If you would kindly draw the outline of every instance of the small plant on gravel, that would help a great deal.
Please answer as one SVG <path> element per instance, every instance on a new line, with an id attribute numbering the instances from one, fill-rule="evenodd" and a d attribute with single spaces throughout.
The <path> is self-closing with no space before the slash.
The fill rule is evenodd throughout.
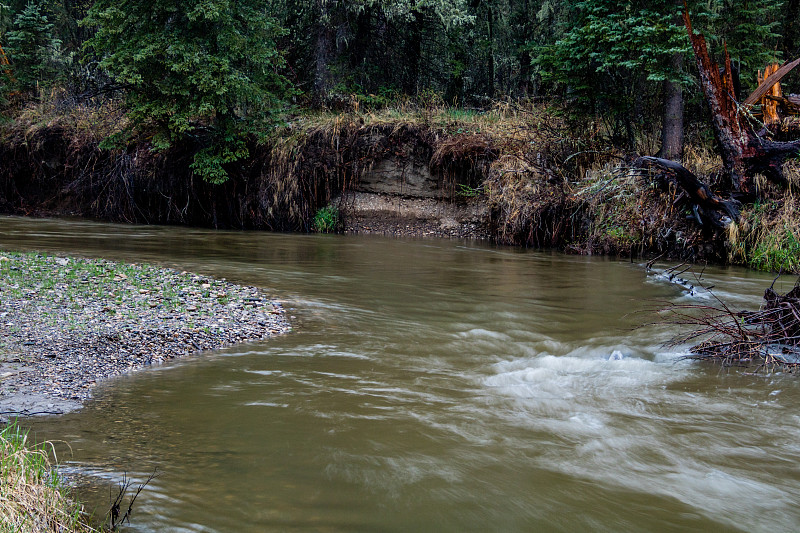
<path id="1" fill-rule="evenodd" d="M 322 208 L 314 215 L 313 227 L 315 232 L 320 233 L 334 233 L 339 227 L 339 210 L 335 207 L 330 205 Z"/>
<path id="2" fill-rule="evenodd" d="M 89 398 L 91 386 L 100 379 L 200 350 L 215 349 L 248 340 L 261 340 L 288 330 L 281 317 L 266 318 L 253 308 L 246 308 L 245 302 L 265 300 L 258 289 L 151 265 L 121 264 L 108 260 L 50 256 L 46 254 L 0 251 L 0 294 L 3 306 L 3 344 L 0 356 L 10 353 L 30 361 L 31 365 L 7 378 L 6 383 L 61 398 L 84 399 Z M 185 319 L 190 317 L 206 334 L 198 336 L 199 329 L 187 329 Z M 41 289 L 48 279 L 56 279 L 53 289 Z M 79 370 L 75 372 L 60 372 L 65 366 Z"/>
<path id="3" fill-rule="evenodd" d="M 318 210 L 315 215 L 313 221 L 313 230 L 318 233 L 333 233 L 337 231 L 340 221 L 340 217 L 339 210 L 333 206 L 327 206 Z"/>

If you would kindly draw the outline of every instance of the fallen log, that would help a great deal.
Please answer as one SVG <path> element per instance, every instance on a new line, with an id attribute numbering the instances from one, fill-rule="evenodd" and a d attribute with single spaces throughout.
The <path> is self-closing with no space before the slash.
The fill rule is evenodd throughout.
<path id="1" fill-rule="evenodd" d="M 717 227 L 726 227 L 730 222 L 738 221 L 741 205 L 739 201 L 733 199 L 724 200 L 716 195 L 706 184 L 701 181 L 690 171 L 678 163 L 670 160 L 648 156 L 644 156 L 636 159 L 633 163 L 633 168 L 648 169 L 656 168 L 665 172 L 687 195 L 691 201 L 692 209 L 698 223 L 702 224 L 706 221 Z"/>

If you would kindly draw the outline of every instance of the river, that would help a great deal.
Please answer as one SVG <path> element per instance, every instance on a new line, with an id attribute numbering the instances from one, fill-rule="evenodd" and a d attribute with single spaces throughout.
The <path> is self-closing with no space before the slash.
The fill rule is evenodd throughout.
<path id="1" fill-rule="evenodd" d="M 680 288 L 647 273 L 642 263 L 554 254 L 457 241 L 394 239 L 365 236 L 311 236 L 114 225 L 77 221 L 1 218 L 0 248 L 42 250 L 166 265 L 260 286 L 284 302 L 293 318 L 294 332 L 281 338 L 200 355 L 105 382 L 84 409 L 64 416 L 25 420 L 38 438 L 56 439 L 61 461 L 88 501 L 102 507 L 124 474 L 138 483 L 156 469 L 160 474 L 138 498 L 129 531 L 230 532 L 297 531 L 353 532 L 464 531 L 788 531 L 800 528 L 800 383 L 794 375 L 753 376 L 680 359 L 681 351 L 662 347 L 677 328 L 650 324 L 659 318 L 650 310 L 661 302 L 693 301 Z M 707 268 L 703 275 L 718 296 L 735 307 L 756 307 L 772 276 L 731 268 Z M 776 286 L 786 292 L 794 281 L 787 279 Z"/>

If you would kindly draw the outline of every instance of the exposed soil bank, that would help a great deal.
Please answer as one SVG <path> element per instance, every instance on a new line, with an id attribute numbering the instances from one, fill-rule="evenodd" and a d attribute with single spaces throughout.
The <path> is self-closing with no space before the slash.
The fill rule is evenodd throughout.
<path id="1" fill-rule="evenodd" d="M 199 351 L 216 349 L 239 343 L 259 341 L 291 330 L 280 304 L 270 299 L 258 289 L 169 269 L 104 261 L 26 253 L 0 252 L 0 324 L 0 419 L 46 412 L 54 414 L 74 409 L 91 396 L 92 387 L 100 380 Z"/>
<path id="2" fill-rule="evenodd" d="M 411 198 L 385 194 L 380 194 L 354 191 L 346 193 L 333 200 L 334 205 L 338 205 L 344 221 L 343 231 L 347 233 L 359 233 L 380 234 L 394 236 L 425 236 L 466 238 L 490 240 L 492 236 L 488 224 L 490 214 L 485 200 L 474 198 L 468 201 L 454 202 L 446 202 L 429 198 Z"/>
<path id="3" fill-rule="evenodd" d="M 290 124 L 265 144 L 252 144 L 248 161 L 229 167 L 230 180 L 220 185 L 209 184 L 192 175 L 189 165 L 196 147 L 189 144 L 177 145 L 165 152 L 152 152 L 148 141 L 135 142 L 123 150 L 103 150 L 98 145 L 113 127 L 95 123 L 104 119 L 93 109 L 58 115 L 47 122 L 25 115 L 0 133 L 0 213 L 32 216 L 78 216 L 108 221 L 151 224 L 182 224 L 204 227 L 309 232 L 315 211 L 333 201 L 342 202 L 342 211 L 358 217 L 361 212 L 357 203 L 343 205 L 350 200 L 345 192 L 361 192 L 391 197 L 463 204 L 458 186 L 478 186 L 489 158 L 475 151 L 467 154 L 441 153 L 446 134 L 430 126 L 402 122 L 366 124 L 354 119 L 342 124 L 302 125 Z M 412 212 L 405 218 L 416 218 Z"/>
<path id="4" fill-rule="evenodd" d="M 495 239 L 499 243 L 561 250 L 572 253 L 662 257 L 669 259 L 741 264 L 766 270 L 800 271 L 800 225 L 791 193 L 764 185 L 758 204 L 743 207 L 741 221 L 725 229 L 700 225 L 693 216 L 691 204 L 668 177 L 630 170 L 622 160 L 633 160 L 586 137 L 577 137 L 557 118 L 541 109 L 507 106 L 464 118 L 423 110 L 414 115 L 335 115 L 295 119 L 264 143 L 250 145 L 250 158 L 229 168 L 230 180 L 217 186 L 193 177 L 189 165 L 196 146 L 177 145 L 165 152 L 152 152 L 146 138 L 130 144 L 126 149 L 104 150 L 98 147 L 104 136 L 124 126 L 124 115 L 111 125 L 108 121 L 117 111 L 93 107 L 50 116 L 28 110 L 0 132 L 0 212 L 19 215 L 52 216 L 72 215 L 118 222 L 197 225 L 203 227 L 311 232 L 315 212 L 328 205 L 339 209 L 343 232 Z M 707 150 L 688 147 L 684 165 L 716 189 L 725 184 L 713 181 L 721 161 Z M 786 172 L 791 183 L 800 182 L 797 167 Z"/>

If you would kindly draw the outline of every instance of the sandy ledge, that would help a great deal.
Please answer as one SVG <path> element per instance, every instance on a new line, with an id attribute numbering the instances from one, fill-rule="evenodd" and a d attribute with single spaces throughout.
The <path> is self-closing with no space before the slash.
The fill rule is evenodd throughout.
<path id="1" fill-rule="evenodd" d="M 489 217 L 487 205 L 475 198 L 454 202 L 433 198 L 419 198 L 363 192 L 349 192 L 344 196 L 336 199 L 331 203 L 338 206 L 344 219 L 344 232 L 350 234 L 376 234 L 390 236 L 417 237 L 460 238 L 479 240 L 492 240 L 492 233 L 488 224 Z"/>
<path id="2" fill-rule="evenodd" d="M 93 386 L 99 381 L 174 358 L 242 343 L 260 341 L 292 330 L 279 303 L 270 299 L 260 289 L 166 268 L 93 259 L 0 251 L 0 419 L 38 414 L 57 414 L 76 409 L 91 396 Z"/>

